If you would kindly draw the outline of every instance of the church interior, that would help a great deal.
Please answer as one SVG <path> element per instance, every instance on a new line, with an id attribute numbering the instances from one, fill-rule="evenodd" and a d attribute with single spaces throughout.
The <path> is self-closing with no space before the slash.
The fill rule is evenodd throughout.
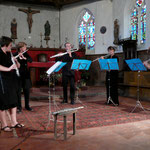
<path id="1" fill-rule="evenodd" d="M 30 74 L 32 85 L 30 92 L 30 105 L 34 111 L 28 111 L 24 109 L 25 103 L 23 93 L 21 99 L 23 108 L 21 113 L 17 113 L 18 121 L 25 125 L 23 128 L 13 128 L 11 132 L 0 131 L 0 149 L 7 150 L 33 150 L 31 149 L 42 150 L 50 149 L 57 150 L 115 150 L 149 150 L 150 144 L 150 69 L 150 33 L 150 0 L 12 0 L 0 0 L 0 37 L 5 36 L 12 38 L 12 53 L 16 53 L 18 42 L 25 42 L 27 45 L 27 52 L 32 59 L 32 62 L 27 63 Z M 70 55 L 66 49 L 67 43 L 71 43 L 72 57 L 75 52 L 77 60 L 76 64 L 71 66 L 74 70 L 75 82 L 75 98 L 73 102 L 68 99 L 68 103 L 63 101 L 64 84 L 62 67 L 53 69 L 58 63 L 56 58 L 61 56 Z M 117 102 L 110 96 L 115 94 L 115 88 L 119 97 Z M 113 50 L 117 59 L 111 60 L 111 50 Z M 71 87 L 72 83 L 69 83 L 68 93 L 71 92 Z M 112 70 L 117 70 L 117 74 L 111 75 Z M 10 122 L 10 117 L 7 111 L 7 121 Z M 109 50 L 109 46 L 114 49 Z M 113 87 L 111 93 L 111 86 Z"/>

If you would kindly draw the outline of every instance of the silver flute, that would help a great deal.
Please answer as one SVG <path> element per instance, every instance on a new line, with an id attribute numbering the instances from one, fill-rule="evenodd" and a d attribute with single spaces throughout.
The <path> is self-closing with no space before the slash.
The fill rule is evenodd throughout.
<path id="1" fill-rule="evenodd" d="M 10 52 L 11 56 L 11 59 L 12 63 L 16 65 L 16 64 L 15 60 L 14 60 L 12 52 Z M 17 67 L 17 65 L 16 68 L 15 68 L 17 76 L 20 76 L 19 71 Z"/>
<path id="2" fill-rule="evenodd" d="M 109 53 L 107 54 L 104 56 L 103 55 L 104 59 L 106 59 L 111 55 Z M 93 62 L 98 61 L 96 60 L 101 59 L 101 57 L 98 58 L 92 61 Z"/>
<path id="3" fill-rule="evenodd" d="M 60 53 L 52 56 L 49 58 L 53 58 L 62 56 L 68 53 L 69 52 L 63 52 L 65 53 Z M 74 50 L 69 50 L 72 52 L 78 51 L 80 49 L 72 49 Z"/>
<path id="4" fill-rule="evenodd" d="M 27 50 L 21 53 L 22 54 L 26 53 L 29 49 L 27 49 Z M 19 54 L 15 56 L 16 59 L 21 55 Z"/>

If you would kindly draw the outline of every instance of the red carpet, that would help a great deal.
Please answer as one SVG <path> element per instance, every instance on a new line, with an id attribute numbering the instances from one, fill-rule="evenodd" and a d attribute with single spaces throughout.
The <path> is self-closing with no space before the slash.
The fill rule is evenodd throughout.
<path id="1" fill-rule="evenodd" d="M 118 107 L 114 107 L 113 105 L 109 106 L 104 104 L 104 102 L 86 102 L 88 103 L 83 103 L 88 107 L 78 110 L 77 115 L 77 123 L 76 125 L 77 129 L 80 129 L 92 127 L 96 127 L 112 125 L 126 123 L 150 119 L 150 112 L 145 113 L 142 109 L 138 108 L 136 109 L 134 113 L 130 113 L 131 111 L 134 107 L 126 105 L 121 105 Z M 19 136 L 25 136 L 33 134 L 38 134 L 46 132 L 53 132 L 53 121 L 51 120 L 49 125 L 47 129 L 48 121 L 49 108 L 47 104 L 47 106 L 37 106 L 33 107 L 34 111 L 35 112 L 29 112 L 24 110 L 23 113 L 18 115 L 18 119 L 20 122 L 25 124 L 25 127 L 22 129 L 17 129 L 17 133 L 19 133 Z M 79 104 L 72 105 L 68 104 L 62 104 L 58 103 L 58 107 L 62 109 L 66 108 L 75 107 L 79 107 L 83 105 Z M 69 122 L 68 123 L 68 130 L 72 130 L 72 116 L 71 114 L 68 118 Z M 63 130 L 63 122 L 58 122 L 58 132 L 62 132 Z M 58 116 L 58 120 L 63 120 L 62 116 Z M 54 108 L 52 108 L 52 111 L 54 111 Z"/>

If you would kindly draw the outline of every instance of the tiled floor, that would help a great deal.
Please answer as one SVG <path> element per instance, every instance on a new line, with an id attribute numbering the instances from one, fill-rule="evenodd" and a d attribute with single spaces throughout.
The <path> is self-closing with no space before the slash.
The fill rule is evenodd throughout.
<path id="1" fill-rule="evenodd" d="M 53 133 L 49 133 L 37 135 L 22 137 L 17 138 L 13 137 L 13 133 L 7 133 L 1 132 L 0 139 L 0 150 L 8 150 L 12 149 L 17 150 L 19 149 L 24 150 L 150 150 L 150 120 L 145 120 L 147 121 L 140 121 L 136 122 L 110 126 L 92 128 L 77 130 L 76 135 L 72 135 L 72 131 L 68 132 L 68 137 L 67 141 L 63 141 L 63 135 L 59 135 L 58 139 L 54 141 L 53 135 L 54 137 Z M 104 88 L 98 89 L 100 88 L 93 88 L 83 92 L 84 94 L 85 92 L 85 97 L 81 98 L 81 100 L 91 100 L 100 101 L 105 95 L 103 94 L 105 90 Z M 119 97 L 120 101 L 120 103 L 127 103 L 133 106 L 136 104 L 136 100 L 134 99 L 129 98 Z M 36 106 L 47 105 L 47 103 L 39 101 L 31 101 L 31 106 Z M 148 102 L 141 102 L 143 107 L 146 108 L 150 108 L 150 103 Z M 36 94 L 35 90 L 31 95 L 36 95 Z M 86 93 L 90 94 L 91 95 L 87 95 Z"/>

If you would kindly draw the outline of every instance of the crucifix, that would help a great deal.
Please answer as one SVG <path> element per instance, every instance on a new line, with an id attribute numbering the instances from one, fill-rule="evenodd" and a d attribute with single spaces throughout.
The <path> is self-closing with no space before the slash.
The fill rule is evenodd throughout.
<path id="1" fill-rule="evenodd" d="M 29 33 L 31 33 L 32 24 L 33 22 L 32 15 L 36 13 L 40 13 L 40 11 L 38 10 L 31 10 L 31 7 L 28 7 L 28 9 L 21 9 L 19 8 L 18 10 L 23 12 L 27 14 L 27 20 L 29 29 Z"/>

